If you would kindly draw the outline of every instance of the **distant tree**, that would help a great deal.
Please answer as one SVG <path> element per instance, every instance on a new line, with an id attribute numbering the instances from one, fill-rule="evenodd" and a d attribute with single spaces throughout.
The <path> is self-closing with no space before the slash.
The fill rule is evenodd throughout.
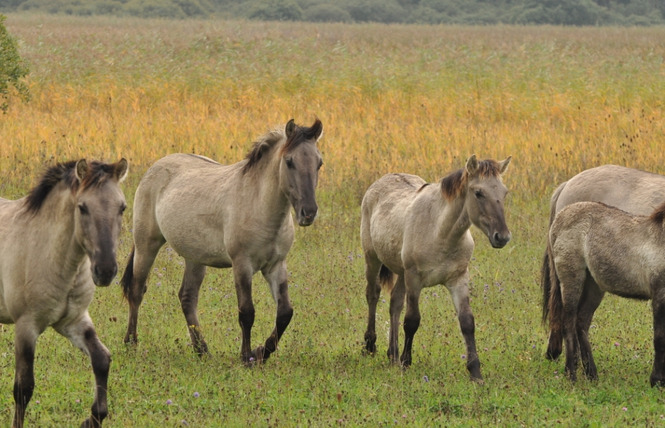
<path id="1" fill-rule="evenodd" d="M 375 22 L 392 23 L 405 21 L 405 10 L 394 0 L 365 0 L 355 1 L 351 0 L 346 7 L 346 9 L 355 21 L 364 22 Z"/>
<path id="2" fill-rule="evenodd" d="M 12 89 L 16 91 L 23 99 L 27 99 L 29 95 L 28 89 L 21 80 L 27 75 L 29 71 L 27 66 L 19 56 L 15 39 L 8 33 L 4 25 L 5 16 L 0 15 L 0 110 L 6 112 L 8 108 L 9 95 Z"/>
<path id="3" fill-rule="evenodd" d="M 316 4 L 304 9 L 303 16 L 305 20 L 313 22 L 352 22 L 352 17 L 348 12 L 333 4 Z"/>
<path id="4" fill-rule="evenodd" d="M 302 20 L 303 12 L 299 5 L 293 0 L 265 0 L 261 1 L 252 2 L 252 6 L 248 13 L 248 18 L 256 20 L 281 21 L 297 21 Z"/>

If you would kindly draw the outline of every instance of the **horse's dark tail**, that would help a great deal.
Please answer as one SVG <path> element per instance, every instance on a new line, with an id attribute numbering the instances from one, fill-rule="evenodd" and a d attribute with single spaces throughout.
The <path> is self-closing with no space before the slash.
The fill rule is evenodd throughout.
<path id="1" fill-rule="evenodd" d="M 130 291 L 131 284 L 133 280 L 133 265 L 134 261 L 135 247 L 133 246 L 129 256 L 127 264 L 123 275 L 120 282 L 121 284 L 124 298 L 127 299 Z"/>
<path id="2" fill-rule="evenodd" d="M 556 206 L 560 194 L 565 186 L 566 182 L 559 185 L 552 195 L 550 203 L 550 214 L 546 241 L 547 245 L 545 251 L 541 268 L 541 287 L 543 295 L 542 306 L 542 320 L 543 324 L 547 324 L 548 320 L 552 323 L 552 318 L 550 315 L 550 297 L 552 293 L 552 281 L 551 272 L 553 268 L 549 243 L 549 231 L 556 215 Z M 555 273 L 555 281 L 559 282 Z"/>
<path id="3" fill-rule="evenodd" d="M 391 292 L 395 282 L 395 276 L 393 272 L 388 269 L 385 265 L 381 265 L 379 276 L 379 281 L 381 285 L 381 288 L 387 292 Z"/>
<path id="4" fill-rule="evenodd" d="M 549 231 L 556 215 L 556 206 L 560 195 L 566 184 L 564 181 L 555 191 L 552 196 L 550 204 L 550 216 L 548 230 L 547 246 L 545 252 L 541 269 L 541 285 L 543 294 L 542 309 L 542 320 L 543 324 L 549 323 L 549 327 L 550 333 L 546 355 L 548 359 L 553 360 L 557 359 L 562 351 L 563 330 L 562 309 L 562 300 L 559 277 L 556 273 L 551 246 L 549 238 Z"/>

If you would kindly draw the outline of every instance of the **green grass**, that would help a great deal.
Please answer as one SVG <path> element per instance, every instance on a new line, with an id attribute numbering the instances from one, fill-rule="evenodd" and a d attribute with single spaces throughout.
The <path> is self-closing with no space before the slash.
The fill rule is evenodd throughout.
<path id="1" fill-rule="evenodd" d="M 228 163 L 241 159 L 253 140 L 273 125 L 294 117 L 302 124 L 318 114 L 326 128 L 321 145 L 324 161 L 318 195 L 321 214 L 313 226 L 298 230 L 288 261 L 294 317 L 278 348 L 265 365 L 248 369 L 241 364 L 236 299 L 230 270 L 208 269 L 198 310 L 211 355 L 200 360 L 192 351 L 177 297 L 183 261 L 165 246 L 156 262 L 139 318 L 139 345 L 123 344 L 128 310 L 118 284 L 98 290 L 90 310 L 100 336 L 113 355 L 109 384 L 110 427 L 197 426 L 552 426 L 653 426 L 663 424 L 665 399 L 661 390 L 648 387 L 653 355 L 650 304 L 607 296 L 598 310 L 590 333 L 600 380 L 571 383 L 563 375 L 564 361 L 550 362 L 544 358 L 547 335 L 541 323 L 539 267 L 544 247 L 550 192 L 559 182 L 588 167 L 611 162 L 665 173 L 663 90 L 663 29 L 629 29 L 278 24 L 207 21 L 140 21 L 131 19 L 51 17 L 12 15 L 6 23 L 31 65 L 31 103 L 14 103 L 0 121 L 0 196 L 14 199 L 26 193 L 46 163 L 83 156 L 114 160 L 123 155 L 130 159 L 130 174 L 123 187 L 129 204 L 118 255 L 121 275 L 131 246 L 132 199 L 141 176 L 153 161 L 172 151 L 198 152 Z M 366 319 L 364 268 L 359 239 L 359 203 L 366 186 L 386 171 L 416 172 L 432 182 L 457 167 L 473 152 L 483 157 L 515 156 L 504 181 L 511 192 L 505 209 L 514 240 L 497 251 L 473 228 L 477 246 L 469 268 L 477 344 L 486 384 L 470 383 L 465 367 L 463 342 L 450 298 L 444 286 L 424 290 L 421 299 L 422 323 L 415 337 L 412 367 L 404 371 L 387 361 L 388 299 L 382 295 L 377 316 L 377 356 L 361 355 Z M 74 426 L 88 416 L 93 392 L 91 367 L 84 355 L 51 330 L 37 342 L 36 391 L 27 413 L 29 426 Z M 0 326 L 0 426 L 9 426 L 13 405 L 13 326 Z M 257 274 L 253 293 L 257 312 L 252 346 L 262 343 L 274 327 L 275 307 L 264 280 Z"/>

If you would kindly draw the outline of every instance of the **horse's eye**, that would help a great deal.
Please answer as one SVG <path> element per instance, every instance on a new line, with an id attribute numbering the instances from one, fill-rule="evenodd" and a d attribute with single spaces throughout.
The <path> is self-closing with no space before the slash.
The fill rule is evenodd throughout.
<path id="1" fill-rule="evenodd" d="M 321 168 L 323 164 L 323 161 L 321 160 L 320 159 L 317 167 L 317 170 Z"/>
<path id="2" fill-rule="evenodd" d="M 484 196 L 481 190 L 476 190 L 475 193 L 476 198 L 481 199 L 484 197 Z"/>
<path id="3" fill-rule="evenodd" d="M 285 158 L 285 162 L 288 168 L 291 169 L 295 169 L 295 165 L 292 158 Z"/>
<path id="4" fill-rule="evenodd" d="M 121 216 L 124 213 L 127 207 L 124 203 L 120 208 L 119 212 Z"/>
<path id="5" fill-rule="evenodd" d="M 78 205 L 79 210 L 82 215 L 87 215 L 89 212 L 87 206 L 84 204 L 82 203 Z"/>

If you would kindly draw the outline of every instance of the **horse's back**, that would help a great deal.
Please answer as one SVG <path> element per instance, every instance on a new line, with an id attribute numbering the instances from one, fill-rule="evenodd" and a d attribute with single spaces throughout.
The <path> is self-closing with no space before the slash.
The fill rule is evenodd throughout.
<path id="1" fill-rule="evenodd" d="M 565 187 L 560 192 L 553 208 L 558 212 L 564 207 L 571 204 L 584 201 L 601 202 L 633 214 L 642 215 L 648 215 L 657 206 L 665 200 L 665 176 L 636 169 L 613 165 L 604 165 L 583 171 L 578 174 L 565 183 Z"/>
<path id="2" fill-rule="evenodd" d="M 395 270 L 397 266 L 402 264 L 399 256 L 403 240 L 405 217 L 410 206 L 419 191 L 426 183 L 423 179 L 417 176 L 408 174 L 389 174 L 382 177 L 370 186 L 363 197 L 361 223 L 361 241 L 364 251 L 376 254 L 383 263 Z"/>
<path id="3" fill-rule="evenodd" d="M 233 191 L 233 185 L 229 183 L 233 166 L 222 165 L 204 156 L 178 153 L 169 155 L 155 162 L 144 175 L 137 188 L 134 204 L 134 238 L 136 247 L 152 246 L 151 242 L 168 242 L 180 254 L 186 258 L 198 258 L 206 264 L 220 267 L 230 264 L 224 246 L 224 211 L 228 208 L 216 199 L 226 189 Z M 207 248 L 209 254 L 198 254 L 199 248 Z"/>

